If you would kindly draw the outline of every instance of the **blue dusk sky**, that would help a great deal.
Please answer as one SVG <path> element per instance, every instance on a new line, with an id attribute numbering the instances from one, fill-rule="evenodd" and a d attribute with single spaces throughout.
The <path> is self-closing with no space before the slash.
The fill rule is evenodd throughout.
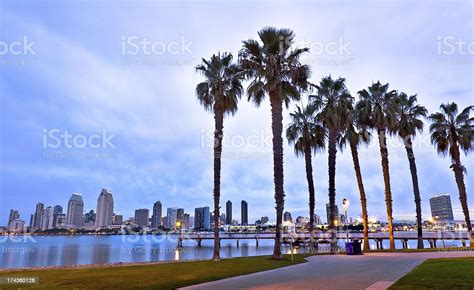
<path id="1" fill-rule="evenodd" d="M 195 96 L 195 85 L 203 79 L 193 70 L 202 57 L 208 58 L 214 53 L 226 51 L 237 55 L 244 39 L 257 38 L 257 31 L 266 26 L 292 28 L 296 35 L 296 44 L 312 49 L 301 61 L 312 66 L 311 82 L 317 82 L 324 76 L 345 77 L 352 95 L 376 81 L 389 82 L 392 89 L 418 95 L 419 102 L 434 113 L 442 102 L 455 101 L 463 108 L 473 103 L 474 26 L 473 1 L 261 1 L 158 1 L 1 1 L 0 6 L 0 113 L 1 127 L 0 156 L 0 224 L 6 224 L 10 208 L 19 209 L 22 218 L 28 222 L 37 202 L 66 207 L 72 192 L 83 194 L 86 210 L 95 209 L 98 195 L 103 187 L 113 191 L 116 213 L 129 218 L 137 208 L 150 208 L 159 199 L 165 207 L 182 207 L 193 215 L 195 207 L 212 206 L 213 175 L 211 153 L 213 117 L 200 106 Z M 240 220 L 240 200 L 248 200 L 250 222 L 266 215 L 275 220 L 271 142 L 271 120 L 268 100 L 257 108 L 243 97 L 236 115 L 225 119 L 225 140 L 222 164 L 221 207 L 228 199 L 234 203 L 234 218 Z M 430 216 L 429 197 L 442 193 L 450 193 L 456 219 L 463 219 L 449 158 L 441 158 L 430 143 L 427 128 L 414 140 L 424 219 Z M 396 137 L 389 139 L 389 154 L 395 219 L 415 220 L 415 208 L 408 163 L 403 145 Z M 295 216 L 308 216 L 308 193 L 303 159 L 295 157 L 292 148 L 285 141 L 285 209 Z M 368 214 L 386 220 L 383 184 L 378 145 L 376 139 L 368 146 L 360 149 L 362 171 L 368 198 Z M 349 151 L 338 152 L 336 184 L 338 205 L 345 196 L 350 200 L 349 215 L 356 218 L 360 213 L 359 195 Z M 325 205 L 328 201 L 327 152 L 319 152 L 313 159 L 316 194 L 316 212 L 325 219 Z M 463 155 L 462 160 L 467 169 L 466 183 L 471 214 L 474 208 L 473 181 L 474 164 L 472 156 Z M 295 103 L 283 112 L 285 127 Z M 68 132 L 71 140 L 57 137 Z M 84 145 L 84 138 L 92 141 Z"/>

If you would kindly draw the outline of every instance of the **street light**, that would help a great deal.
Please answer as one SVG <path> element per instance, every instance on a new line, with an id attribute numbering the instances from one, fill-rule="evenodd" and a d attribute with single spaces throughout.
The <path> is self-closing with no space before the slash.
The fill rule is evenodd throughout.
<path id="1" fill-rule="evenodd" d="M 348 227 L 348 223 L 347 210 L 349 206 L 350 203 L 348 199 L 347 198 L 343 198 L 342 203 L 345 215 L 345 222 L 347 229 L 346 227 L 347 232 L 346 230 L 347 235 L 347 239 L 349 239 Z"/>

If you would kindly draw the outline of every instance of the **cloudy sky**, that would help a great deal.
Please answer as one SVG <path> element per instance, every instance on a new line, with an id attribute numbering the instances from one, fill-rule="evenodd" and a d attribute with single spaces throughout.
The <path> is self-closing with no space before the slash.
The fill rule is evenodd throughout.
<path id="1" fill-rule="evenodd" d="M 131 216 L 136 208 L 149 208 L 159 199 L 165 207 L 182 207 L 193 213 L 195 207 L 212 205 L 212 161 L 209 157 L 213 117 L 200 106 L 195 97 L 195 85 L 203 79 L 193 69 L 201 60 L 221 50 L 237 54 L 244 40 L 257 37 L 257 31 L 266 26 L 285 27 L 295 30 L 297 45 L 310 47 L 311 51 L 302 61 L 312 66 L 311 81 L 316 82 L 324 76 L 345 77 L 352 94 L 376 81 L 389 82 L 391 88 L 417 95 L 420 102 L 434 113 L 442 102 L 455 101 L 462 107 L 473 104 L 473 65 L 474 61 L 473 6 L 472 1 L 432 1 L 428 6 L 422 1 L 300 1 L 279 2 L 227 1 L 225 5 L 218 1 L 35 1 L 0 1 L 0 95 L 1 99 L 0 182 L 0 224 L 6 224 L 10 208 L 19 209 L 22 218 L 27 221 L 37 202 L 65 207 L 72 192 L 83 193 L 86 210 L 95 209 L 100 190 L 104 187 L 113 191 L 116 213 Z M 249 217 L 252 222 L 265 214 L 274 220 L 270 114 L 268 101 L 258 108 L 243 98 L 236 116 L 225 119 L 225 142 L 222 172 L 222 206 L 229 198 L 234 204 L 234 217 L 240 218 L 240 199 L 249 202 Z M 430 144 L 427 130 L 414 141 L 425 218 L 430 216 L 428 197 L 441 193 L 451 193 L 456 219 L 462 218 L 454 177 L 449 167 L 450 161 L 439 156 Z M 405 150 L 397 137 L 389 140 L 389 154 L 395 219 L 415 219 L 413 195 Z M 367 192 L 369 215 L 385 219 L 386 214 L 378 145 L 376 141 L 360 150 L 362 171 Z M 294 157 L 292 148 L 285 143 L 285 208 L 295 216 L 307 214 L 307 189 L 303 159 Z M 351 202 L 349 215 L 355 217 L 361 212 L 350 152 L 338 152 L 336 185 L 338 203 L 346 196 Z M 327 200 L 327 152 L 320 152 L 313 159 L 316 188 L 316 212 L 324 217 Z M 462 155 L 463 161 L 470 175 L 466 176 L 469 204 L 474 209 L 473 180 L 474 163 L 472 157 Z M 56 138 L 66 132 L 76 139 L 76 144 L 70 144 Z M 294 108 L 292 103 L 284 113 L 286 125 L 289 112 Z M 93 139 L 84 145 L 84 137 Z"/>

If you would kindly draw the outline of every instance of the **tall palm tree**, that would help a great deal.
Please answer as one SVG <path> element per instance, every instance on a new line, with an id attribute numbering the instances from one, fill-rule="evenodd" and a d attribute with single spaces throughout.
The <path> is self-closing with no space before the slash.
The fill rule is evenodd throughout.
<path id="1" fill-rule="evenodd" d="M 294 144 L 294 151 L 297 156 L 304 156 L 305 160 L 306 178 L 307 178 L 309 197 L 309 203 L 310 226 L 309 228 L 311 245 L 313 240 L 314 223 L 315 191 L 313 178 L 312 157 L 312 151 L 316 152 L 316 151 L 324 148 L 325 146 L 326 133 L 324 127 L 320 125 L 315 116 L 315 111 L 313 106 L 303 106 L 305 107 L 296 106 L 296 110 L 290 114 L 291 121 L 286 131 L 286 136 L 288 140 L 289 144 Z"/>
<path id="2" fill-rule="evenodd" d="M 396 99 L 397 107 L 396 105 L 397 115 L 396 129 L 399 136 L 403 139 L 408 159 L 412 179 L 412 183 L 416 208 L 417 232 L 417 249 L 424 249 L 423 241 L 421 203 L 421 196 L 419 188 L 416 164 L 413 150 L 412 139 L 418 131 L 422 132 L 424 124 L 420 117 L 426 117 L 427 113 L 427 109 L 423 106 L 417 104 L 417 95 L 408 96 L 406 93 L 401 92 Z"/>
<path id="3" fill-rule="evenodd" d="M 215 122 L 214 141 L 214 188 L 213 192 L 214 196 L 214 249 L 213 260 L 220 261 L 219 218 L 220 189 L 221 169 L 221 160 L 223 133 L 223 121 L 225 115 L 233 115 L 237 110 L 238 102 L 243 92 L 243 88 L 242 83 L 244 76 L 238 64 L 232 62 L 233 56 L 229 53 L 217 54 L 219 55 L 213 55 L 210 60 L 202 59 L 202 63 L 196 67 L 196 71 L 201 73 L 204 77 L 206 81 L 199 83 L 196 87 L 196 96 L 203 107 L 208 111 L 213 113 Z"/>
<path id="4" fill-rule="evenodd" d="M 464 181 L 464 173 L 466 170 L 462 164 L 460 158 L 460 148 L 466 155 L 473 149 L 474 133 L 474 117 L 470 117 L 470 113 L 474 108 L 472 105 L 467 107 L 458 114 L 458 107 L 455 102 L 440 105 L 441 111 L 430 115 L 429 118 L 432 122 L 430 126 L 431 140 L 432 144 L 436 147 L 438 152 L 444 156 L 449 155 L 452 161 L 451 167 L 454 172 L 455 178 L 459 192 L 459 196 L 467 227 L 470 238 L 470 247 L 474 248 L 474 239 L 468 206 L 466 189 Z"/>
<path id="5" fill-rule="evenodd" d="M 335 178 L 336 174 L 336 159 L 338 138 L 340 138 L 349 117 L 349 113 L 352 109 L 353 98 L 349 93 L 346 87 L 344 78 L 339 78 L 334 80 L 329 76 L 323 78 L 316 87 L 316 95 L 310 96 L 311 104 L 318 111 L 317 118 L 322 122 L 328 133 L 328 164 L 329 184 L 328 191 L 330 210 L 330 221 L 328 221 L 332 234 L 331 250 L 335 251 L 337 246 L 336 233 L 336 204 L 335 200 L 336 196 Z"/>
<path id="6" fill-rule="evenodd" d="M 358 112 L 361 123 L 368 127 L 376 130 L 378 134 L 382 168 L 384 180 L 385 193 L 390 243 L 390 250 L 395 250 L 395 246 L 393 230 L 393 215 L 392 196 L 390 183 L 388 154 L 387 143 L 387 133 L 394 133 L 395 121 L 395 103 L 396 91 L 389 91 L 389 83 L 383 85 L 379 82 L 373 84 L 368 88 L 358 92 L 360 99 L 355 106 Z"/>
<path id="7" fill-rule="evenodd" d="M 351 152 L 355 172 L 360 195 L 361 206 L 362 212 L 362 217 L 364 229 L 364 251 L 369 251 L 368 228 L 368 221 L 367 200 L 363 182 L 359 159 L 358 148 L 360 144 L 364 143 L 368 144 L 370 141 L 370 134 L 359 122 L 357 118 L 357 114 L 355 110 L 350 111 L 350 117 L 346 123 L 342 137 L 340 140 L 339 147 L 341 152 L 347 144 L 349 145 Z"/>
<path id="8" fill-rule="evenodd" d="M 310 72 L 309 66 L 300 64 L 300 56 L 309 49 L 292 49 L 295 35 L 291 29 L 278 29 L 271 27 L 267 27 L 258 32 L 260 42 L 252 39 L 243 42 L 243 47 L 239 54 L 240 64 L 246 72 L 248 78 L 251 82 L 247 89 L 248 98 L 259 106 L 267 94 L 270 100 L 272 118 L 273 166 L 274 174 L 276 213 L 276 223 L 275 244 L 272 259 L 282 259 L 281 250 L 281 231 L 284 202 L 283 145 L 283 123 L 283 103 L 287 108 L 291 100 L 299 100 L 301 91 L 307 89 L 307 82 Z"/>

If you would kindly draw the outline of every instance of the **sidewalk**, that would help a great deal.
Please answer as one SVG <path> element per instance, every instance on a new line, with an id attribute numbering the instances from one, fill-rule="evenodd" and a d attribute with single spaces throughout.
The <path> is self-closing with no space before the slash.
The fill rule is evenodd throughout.
<path id="1" fill-rule="evenodd" d="M 474 252 L 427 252 L 423 253 L 372 253 L 361 256 L 331 255 L 312 256 L 307 258 L 308 262 L 303 264 L 262 272 L 191 286 L 183 289 L 300 289 L 348 289 L 352 290 L 363 289 L 386 289 L 397 280 L 427 259 L 434 258 L 441 258 L 474 256 Z"/>

